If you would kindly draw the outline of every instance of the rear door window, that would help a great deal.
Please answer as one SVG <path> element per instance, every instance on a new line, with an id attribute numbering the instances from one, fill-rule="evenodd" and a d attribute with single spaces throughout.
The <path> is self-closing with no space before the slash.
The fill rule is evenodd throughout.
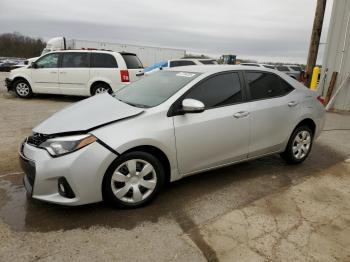
<path id="1" fill-rule="evenodd" d="M 208 108 L 218 107 L 242 102 L 242 90 L 240 80 L 238 73 L 226 73 L 224 74 L 216 75 L 200 83 L 193 88 L 186 96 L 186 98 L 190 98 L 198 100 L 204 103 L 205 107 Z"/>
<path id="2" fill-rule="evenodd" d="M 141 62 L 137 56 L 133 54 L 120 54 L 122 55 L 124 59 L 128 69 L 142 69 L 143 67 L 142 63 Z"/>
<path id="3" fill-rule="evenodd" d="M 283 96 L 295 89 L 282 79 L 276 75 L 268 73 L 256 72 L 246 72 L 245 74 L 249 85 L 251 97 L 252 100 L 257 100 Z"/>
<path id="4" fill-rule="evenodd" d="M 91 56 L 91 67 L 98 68 L 117 68 L 118 66 L 117 62 L 114 56 L 110 54 L 104 53 L 92 53 Z"/>
<path id="5" fill-rule="evenodd" d="M 62 60 L 61 67 L 64 68 L 84 68 L 89 67 L 89 53 L 83 52 L 82 53 L 78 52 L 72 52 L 70 53 L 62 53 Z"/>

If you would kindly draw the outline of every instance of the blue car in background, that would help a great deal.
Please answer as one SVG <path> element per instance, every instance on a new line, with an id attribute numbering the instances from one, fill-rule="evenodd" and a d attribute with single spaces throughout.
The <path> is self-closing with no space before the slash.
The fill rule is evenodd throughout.
<path id="1" fill-rule="evenodd" d="M 178 60 L 174 60 L 162 61 L 145 68 L 144 71 L 145 75 L 150 74 L 162 69 L 176 67 L 184 66 L 199 65 L 214 65 L 218 64 L 216 60 L 214 59 L 176 59 Z"/>

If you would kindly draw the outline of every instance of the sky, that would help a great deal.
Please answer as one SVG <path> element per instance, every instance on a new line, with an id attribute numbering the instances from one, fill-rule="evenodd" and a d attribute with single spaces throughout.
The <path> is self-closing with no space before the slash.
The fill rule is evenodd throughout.
<path id="1" fill-rule="evenodd" d="M 40 37 L 46 40 L 56 36 L 79 39 L 178 48 L 184 49 L 189 53 L 205 54 L 217 57 L 223 54 L 236 54 L 239 58 L 252 59 L 261 62 L 283 62 L 306 63 L 307 56 L 316 4 L 316 0 L 148 0 L 93 0 L 61 0 L 57 1 L 43 0 L 0 0 L 0 34 L 15 31 L 29 36 Z M 321 41 L 325 43 L 329 22 L 331 9 L 333 0 L 328 0 Z M 318 62 L 322 60 L 324 45 L 321 45 Z"/>

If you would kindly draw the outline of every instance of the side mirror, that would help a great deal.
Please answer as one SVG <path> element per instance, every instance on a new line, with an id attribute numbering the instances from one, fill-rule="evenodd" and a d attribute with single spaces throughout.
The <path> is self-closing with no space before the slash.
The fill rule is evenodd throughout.
<path id="1" fill-rule="evenodd" d="M 184 99 L 182 102 L 182 110 L 180 110 L 184 113 L 200 113 L 204 111 L 205 109 L 205 105 L 200 101 L 193 99 Z"/>
<path id="2" fill-rule="evenodd" d="M 32 62 L 31 65 L 32 68 L 37 69 L 38 67 L 38 65 L 34 62 Z"/>

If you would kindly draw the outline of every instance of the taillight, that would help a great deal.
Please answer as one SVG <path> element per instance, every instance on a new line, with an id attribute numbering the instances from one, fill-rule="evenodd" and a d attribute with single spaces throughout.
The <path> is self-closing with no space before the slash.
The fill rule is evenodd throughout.
<path id="1" fill-rule="evenodd" d="M 121 82 L 129 82 L 129 75 L 128 70 L 120 70 Z"/>
<path id="2" fill-rule="evenodd" d="M 320 94 L 318 97 L 317 95 L 317 99 L 323 106 L 325 102 L 324 96 L 323 98 Z"/>

